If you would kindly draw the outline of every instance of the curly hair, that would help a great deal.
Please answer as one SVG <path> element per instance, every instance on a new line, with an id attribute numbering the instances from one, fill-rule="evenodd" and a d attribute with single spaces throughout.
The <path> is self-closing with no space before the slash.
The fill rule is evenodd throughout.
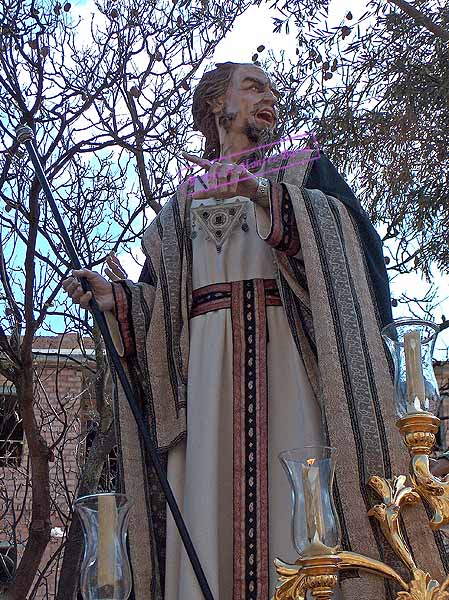
<path id="1" fill-rule="evenodd" d="M 215 121 L 215 117 L 210 102 L 224 95 L 228 88 L 235 69 L 244 63 L 225 62 L 216 64 L 216 68 L 203 74 L 201 79 L 194 92 L 192 109 L 193 119 L 195 129 L 200 131 L 206 138 L 204 154 L 204 158 L 213 159 L 219 156 L 220 149 L 219 136 Z"/>

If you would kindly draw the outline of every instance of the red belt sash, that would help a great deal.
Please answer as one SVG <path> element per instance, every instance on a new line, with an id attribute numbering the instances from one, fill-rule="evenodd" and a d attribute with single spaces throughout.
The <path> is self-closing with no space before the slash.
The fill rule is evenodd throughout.
<path id="1" fill-rule="evenodd" d="M 213 284 L 197 289 L 193 293 L 193 301 L 190 316 L 192 318 L 205 313 L 221 309 L 232 308 L 233 288 L 235 292 L 243 284 L 252 282 L 260 287 L 263 286 L 265 297 L 265 306 L 281 306 L 281 302 L 278 287 L 275 279 L 256 279 L 252 280 Z"/>

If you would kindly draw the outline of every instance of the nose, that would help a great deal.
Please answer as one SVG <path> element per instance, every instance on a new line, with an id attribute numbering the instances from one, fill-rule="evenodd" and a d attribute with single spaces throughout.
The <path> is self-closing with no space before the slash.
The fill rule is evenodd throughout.
<path id="1" fill-rule="evenodd" d="M 278 118 L 278 98 L 271 88 L 267 88 L 269 89 L 266 89 L 263 97 L 261 103 L 262 106 L 267 106 L 267 105 L 273 109 L 275 113 L 276 122 Z"/>
<path id="2" fill-rule="evenodd" d="M 269 101 L 270 105 L 270 106 L 274 107 L 276 105 L 277 101 L 277 97 L 271 88 L 268 88 L 265 92 L 264 96 L 264 100 L 265 100 Z"/>

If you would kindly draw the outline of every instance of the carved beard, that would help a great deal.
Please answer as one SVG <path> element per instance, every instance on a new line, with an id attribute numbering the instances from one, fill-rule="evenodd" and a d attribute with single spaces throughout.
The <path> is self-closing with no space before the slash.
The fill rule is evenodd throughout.
<path id="1" fill-rule="evenodd" d="M 267 153 L 271 150 L 273 146 L 265 147 L 273 141 L 274 137 L 274 129 L 267 127 L 259 128 L 247 121 L 245 125 L 245 132 L 249 140 L 255 143 L 256 145 L 250 155 L 245 156 L 241 162 L 243 163 L 248 170 L 257 170 L 261 167 L 262 160 Z"/>
<path id="2" fill-rule="evenodd" d="M 274 136 L 274 132 L 272 128 L 268 127 L 258 127 L 250 123 L 248 119 L 245 126 L 245 133 L 250 141 L 255 142 L 258 146 L 267 144 L 271 142 Z"/>
<path id="3" fill-rule="evenodd" d="M 249 156 L 248 154 L 236 161 L 239 163 L 243 162 L 249 164 L 255 161 L 260 161 L 268 149 L 264 147 L 262 148 L 259 146 L 265 146 L 274 140 L 274 129 L 267 127 L 258 127 L 253 123 L 251 123 L 247 118 L 244 127 L 244 131 L 249 140 L 254 143 L 256 146 Z M 219 118 L 219 124 L 226 132 L 230 131 L 233 121 L 237 118 L 237 113 L 228 112 L 225 105 L 222 115 Z M 257 108 L 250 114 L 255 115 L 259 108 Z"/>

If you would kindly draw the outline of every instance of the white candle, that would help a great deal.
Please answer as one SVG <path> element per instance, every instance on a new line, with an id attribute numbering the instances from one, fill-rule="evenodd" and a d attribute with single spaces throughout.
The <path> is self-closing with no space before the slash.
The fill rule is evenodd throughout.
<path id="1" fill-rule="evenodd" d="M 310 542 L 313 544 L 320 542 L 324 542 L 325 531 L 319 472 L 319 468 L 314 466 L 315 459 L 307 459 L 307 465 L 302 465 L 303 488 L 304 492 L 307 534 Z"/>
<path id="2" fill-rule="evenodd" d="M 114 495 L 98 495 L 98 518 L 99 522 L 98 539 L 97 575 L 98 579 L 97 583 L 99 588 L 106 586 L 114 586 L 115 580 L 115 565 L 116 561 L 115 550 L 115 542 L 117 531 L 117 515 L 116 500 Z"/>
<path id="3" fill-rule="evenodd" d="M 407 412 L 412 413 L 422 411 L 421 407 L 425 405 L 425 386 L 422 368 L 421 341 L 420 332 L 415 330 L 404 335 L 404 347 L 406 366 L 407 400 Z"/>

